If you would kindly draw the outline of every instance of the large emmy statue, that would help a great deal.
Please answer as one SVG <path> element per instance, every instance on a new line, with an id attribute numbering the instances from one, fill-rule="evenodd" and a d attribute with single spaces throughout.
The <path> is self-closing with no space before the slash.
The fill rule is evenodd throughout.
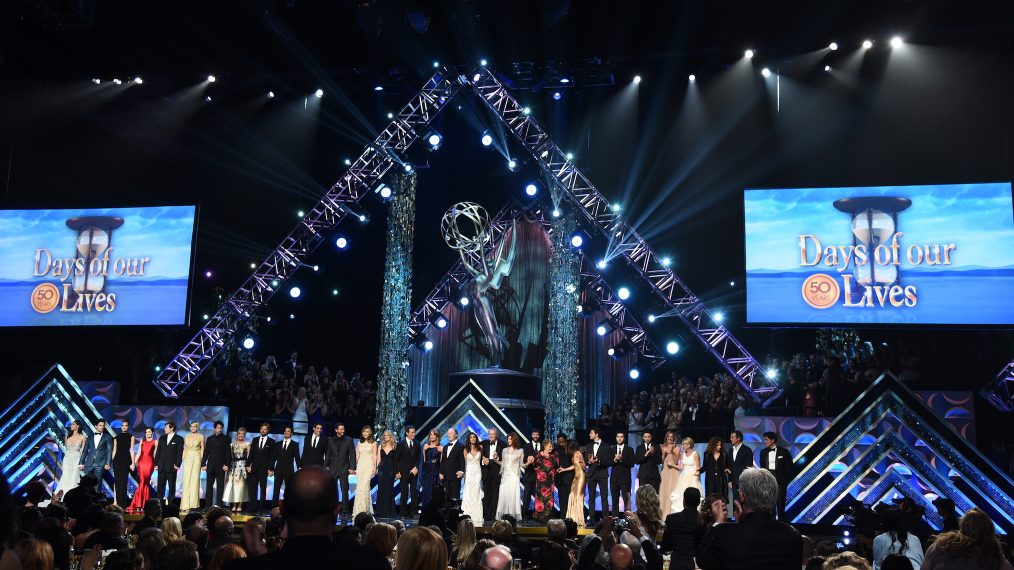
<path id="1" fill-rule="evenodd" d="M 498 290 L 503 278 L 509 275 L 515 258 L 516 250 L 516 221 L 511 230 L 492 251 L 487 251 L 492 239 L 490 219 L 488 213 L 481 205 L 471 202 L 460 202 L 452 206 L 443 216 L 441 226 L 443 236 L 447 244 L 459 254 L 464 265 L 473 277 L 466 286 L 466 292 L 473 305 L 473 313 L 484 338 L 493 367 L 500 367 L 508 346 L 508 342 L 498 326 L 494 310 L 487 294 L 488 289 Z M 510 241 L 510 249 L 505 253 L 508 237 Z M 492 257 L 487 259 L 487 253 L 492 253 Z"/>

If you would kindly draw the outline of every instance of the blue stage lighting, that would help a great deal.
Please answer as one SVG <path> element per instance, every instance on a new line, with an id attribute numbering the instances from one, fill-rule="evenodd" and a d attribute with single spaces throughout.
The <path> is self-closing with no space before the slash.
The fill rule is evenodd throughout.
<path id="1" fill-rule="evenodd" d="M 604 259 L 597 261 L 596 265 L 600 270 L 605 269 L 608 265 L 608 261 Z"/>
<path id="2" fill-rule="evenodd" d="M 730 281 L 729 283 L 730 287 L 735 287 L 735 281 Z"/>
<path id="3" fill-rule="evenodd" d="M 374 91 L 378 92 L 382 92 L 384 89 L 385 88 L 381 85 L 377 85 L 374 87 Z"/>
<path id="4" fill-rule="evenodd" d="M 531 111 L 530 107 L 524 107 L 523 109 L 523 113 L 526 115 L 530 115 Z"/>
<path id="5" fill-rule="evenodd" d="M 442 142 L 442 137 L 439 133 L 431 132 L 426 139 L 429 146 L 432 150 L 436 150 L 441 146 Z"/>
<path id="6" fill-rule="evenodd" d="M 766 378 L 770 380 L 773 380 L 777 378 L 777 371 L 773 368 L 769 368 L 765 373 Z"/>
<path id="7" fill-rule="evenodd" d="M 480 65 L 484 67 L 488 64 L 487 60 L 484 58 L 480 60 Z"/>
<path id="8" fill-rule="evenodd" d="M 254 337 L 246 337 L 242 342 L 243 348 L 247 350 L 252 350 L 255 346 L 256 343 Z"/>
<path id="9" fill-rule="evenodd" d="M 517 162 L 515 159 L 511 158 L 508 161 L 507 165 L 509 170 L 514 171 L 517 167 Z"/>
<path id="10" fill-rule="evenodd" d="M 552 217 L 557 218 L 559 218 L 561 214 L 561 213 L 558 209 L 554 209 L 551 214 L 552 214 Z"/>
<path id="11" fill-rule="evenodd" d="M 598 325 L 596 329 L 596 333 L 600 336 L 604 336 L 609 332 L 605 326 L 603 325 Z"/>
<path id="12" fill-rule="evenodd" d="M 383 185 L 378 192 L 381 198 L 385 199 L 389 199 L 392 195 L 393 191 L 389 186 Z"/>
<path id="13" fill-rule="evenodd" d="M 347 248 L 349 244 L 348 239 L 343 236 L 339 236 L 335 242 L 336 247 L 343 250 Z"/>
<path id="14" fill-rule="evenodd" d="M 762 69 L 761 73 L 763 77 L 767 78 L 771 76 L 771 72 L 770 69 L 766 67 Z"/>
<path id="15" fill-rule="evenodd" d="M 439 62 L 438 61 L 434 61 L 433 63 L 433 67 L 436 68 L 440 67 L 439 66 Z"/>
<path id="16" fill-rule="evenodd" d="M 295 318 L 294 312 L 289 314 L 289 319 L 292 320 L 296 319 Z"/>
<path id="17" fill-rule="evenodd" d="M 528 183 L 525 188 L 525 192 L 527 196 L 534 197 L 538 192 L 538 186 L 533 183 Z"/>
<path id="18" fill-rule="evenodd" d="M 484 131 L 482 135 L 480 140 L 482 145 L 486 147 L 490 146 L 493 142 L 493 137 L 488 131 Z"/>
<path id="19" fill-rule="evenodd" d="M 571 245 L 576 248 L 581 248 L 583 245 L 583 237 L 580 235 L 574 235 L 571 240 Z"/>
<path id="20" fill-rule="evenodd" d="M 552 96 L 554 100 L 560 100 L 562 96 L 560 92 L 558 91 L 556 92 L 554 92 Z"/>
<path id="21" fill-rule="evenodd" d="M 410 174 L 413 170 L 413 165 L 410 163 L 405 163 L 403 166 L 405 172 Z"/>
<path id="22" fill-rule="evenodd" d="M 630 290 L 626 287 L 620 287 L 617 291 L 617 295 L 619 299 L 624 300 L 628 300 L 631 294 Z"/>
<path id="23" fill-rule="evenodd" d="M 636 380 L 640 377 L 640 373 L 638 369 L 636 368 L 632 368 L 629 372 L 629 376 L 632 380 Z"/>
<path id="24" fill-rule="evenodd" d="M 343 162 L 346 166 L 350 166 L 352 164 L 351 159 L 347 158 L 346 157 L 343 161 Z"/>
<path id="25" fill-rule="evenodd" d="M 671 264 L 671 258 L 669 257 L 663 257 L 661 261 L 661 264 L 665 267 L 669 267 Z"/>
<path id="26" fill-rule="evenodd" d="M 724 319 L 724 314 L 720 311 L 715 313 L 714 314 L 713 318 L 716 323 L 722 323 Z"/>
<path id="27" fill-rule="evenodd" d="M 649 313 L 648 318 L 649 323 L 653 323 L 655 322 L 657 318 L 656 315 L 652 314 L 650 314 Z"/>
<path id="28" fill-rule="evenodd" d="M 322 98 L 324 94 L 324 91 L 321 89 L 317 89 L 314 94 L 317 98 Z"/>
<path id="29" fill-rule="evenodd" d="M 573 153 L 569 152 L 567 153 L 566 154 L 566 158 L 569 162 L 569 160 L 573 160 L 574 156 Z"/>
<path id="30" fill-rule="evenodd" d="M 294 286 L 290 288 L 289 293 L 290 297 L 294 299 L 298 299 L 301 295 L 302 292 L 300 287 L 296 286 Z"/>
<path id="31" fill-rule="evenodd" d="M 470 301 L 467 296 L 462 296 L 459 300 L 459 304 L 463 307 L 465 307 L 469 305 Z"/>
<path id="32" fill-rule="evenodd" d="M 448 324 L 447 320 L 443 317 L 439 317 L 434 323 L 437 327 L 441 329 L 446 328 L 447 324 Z"/>
<path id="33" fill-rule="evenodd" d="M 359 214 L 358 219 L 363 224 L 367 223 L 369 219 L 367 215 L 365 214 Z"/>
<path id="34" fill-rule="evenodd" d="M 677 354 L 680 349 L 680 347 L 678 343 L 674 341 L 669 341 L 666 346 L 666 350 L 668 354 L 673 355 Z"/>
<path id="35" fill-rule="evenodd" d="M 423 344 L 423 347 L 425 351 L 430 351 L 434 348 L 434 344 L 431 340 L 426 340 Z"/>

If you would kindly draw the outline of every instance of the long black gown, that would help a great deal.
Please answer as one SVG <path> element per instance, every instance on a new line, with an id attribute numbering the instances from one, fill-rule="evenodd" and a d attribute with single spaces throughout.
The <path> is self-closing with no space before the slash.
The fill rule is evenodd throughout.
<path id="1" fill-rule="evenodd" d="M 705 485 L 705 490 L 706 494 L 717 494 L 725 497 L 727 492 L 728 482 L 728 475 L 725 471 L 730 468 L 729 459 L 728 455 L 723 448 L 717 461 L 711 453 L 706 453 L 704 459 Z"/>
<path id="2" fill-rule="evenodd" d="M 378 471 L 378 482 L 377 501 L 374 514 L 378 517 L 392 517 L 396 516 L 394 501 L 394 494 L 395 474 L 397 470 L 397 447 L 388 452 L 381 448 L 380 451 L 380 463 Z"/>

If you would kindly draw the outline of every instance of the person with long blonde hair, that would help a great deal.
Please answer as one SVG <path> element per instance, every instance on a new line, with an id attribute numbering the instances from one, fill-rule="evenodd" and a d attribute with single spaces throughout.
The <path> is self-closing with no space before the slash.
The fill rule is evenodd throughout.
<path id="1" fill-rule="evenodd" d="M 988 515 L 977 507 L 965 513 L 959 521 L 959 530 L 941 533 L 925 553 L 922 566 L 922 570 L 943 570 L 947 568 L 980 568 L 984 570 L 1012 570 L 1012 564 L 1004 558 L 1002 546 L 996 536 L 994 525 Z"/>
<path id="2" fill-rule="evenodd" d="M 574 478 L 571 484 L 571 490 L 568 499 L 568 506 L 565 518 L 569 518 L 575 521 L 579 528 L 583 528 L 585 521 L 585 500 L 586 466 L 583 451 L 578 447 L 572 445 L 570 451 L 572 459 L 572 468 L 574 472 Z"/>
<path id="3" fill-rule="evenodd" d="M 452 549 L 450 559 L 450 566 L 457 568 L 463 567 L 476 545 L 476 537 L 475 526 L 471 518 L 463 517 L 459 523 L 457 528 L 455 545 Z"/>
<path id="4" fill-rule="evenodd" d="M 167 517 L 162 520 L 161 527 L 166 543 L 182 540 L 182 525 L 180 519 L 175 517 Z"/>
<path id="5" fill-rule="evenodd" d="M 49 543 L 41 540 L 33 539 L 23 539 L 17 543 L 13 549 L 20 561 L 20 566 L 22 570 L 54 570 L 54 551 Z"/>
<path id="6" fill-rule="evenodd" d="M 372 480 L 379 462 L 379 447 L 374 438 L 372 426 L 364 426 L 361 431 L 361 441 L 356 447 L 356 468 L 354 473 L 356 477 L 356 493 L 354 501 L 352 516 L 354 517 L 361 512 L 373 513 L 373 507 L 371 498 Z"/>
<path id="7" fill-rule="evenodd" d="M 683 493 L 687 488 L 694 487 L 701 491 L 701 496 L 704 497 L 704 490 L 701 483 L 700 474 L 702 467 L 698 452 L 694 448 L 694 439 L 684 436 L 682 449 L 679 454 L 680 462 L 678 466 L 679 474 L 675 490 L 670 498 L 671 505 L 670 512 L 681 512 L 685 507 L 683 503 Z M 695 510 L 697 505 L 692 506 Z"/>
<path id="8" fill-rule="evenodd" d="M 664 442 L 661 447 L 662 455 L 662 462 L 661 481 L 658 494 L 661 506 L 663 519 L 674 512 L 671 509 L 671 497 L 676 488 L 679 473 L 678 469 L 679 463 L 679 448 L 675 431 L 666 431 Z"/>
<path id="9" fill-rule="evenodd" d="M 446 570 L 448 565 L 448 553 L 443 537 L 436 532 L 426 527 L 416 526 L 405 531 L 398 541 L 396 559 L 394 570 Z"/>

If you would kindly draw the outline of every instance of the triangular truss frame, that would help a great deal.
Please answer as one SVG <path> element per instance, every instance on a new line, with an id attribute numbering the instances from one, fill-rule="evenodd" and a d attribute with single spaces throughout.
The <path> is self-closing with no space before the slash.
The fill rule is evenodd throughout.
<path id="1" fill-rule="evenodd" d="M 437 71 L 398 113 L 374 141 L 367 145 L 345 173 L 263 262 L 253 272 L 157 376 L 153 383 L 167 397 L 179 397 L 230 343 L 243 325 L 259 311 L 346 216 L 355 214 L 356 206 L 394 165 L 406 165 L 402 154 L 423 135 L 435 116 L 466 86 L 502 123 L 552 183 L 562 190 L 561 199 L 573 206 L 583 220 L 609 241 L 612 250 L 639 274 L 668 314 L 677 316 L 724 369 L 738 381 L 749 396 L 767 406 L 783 392 L 775 381 L 767 379 L 759 363 L 748 351 L 622 217 L 514 97 L 491 69 L 480 65 L 463 74 L 448 66 Z"/>

